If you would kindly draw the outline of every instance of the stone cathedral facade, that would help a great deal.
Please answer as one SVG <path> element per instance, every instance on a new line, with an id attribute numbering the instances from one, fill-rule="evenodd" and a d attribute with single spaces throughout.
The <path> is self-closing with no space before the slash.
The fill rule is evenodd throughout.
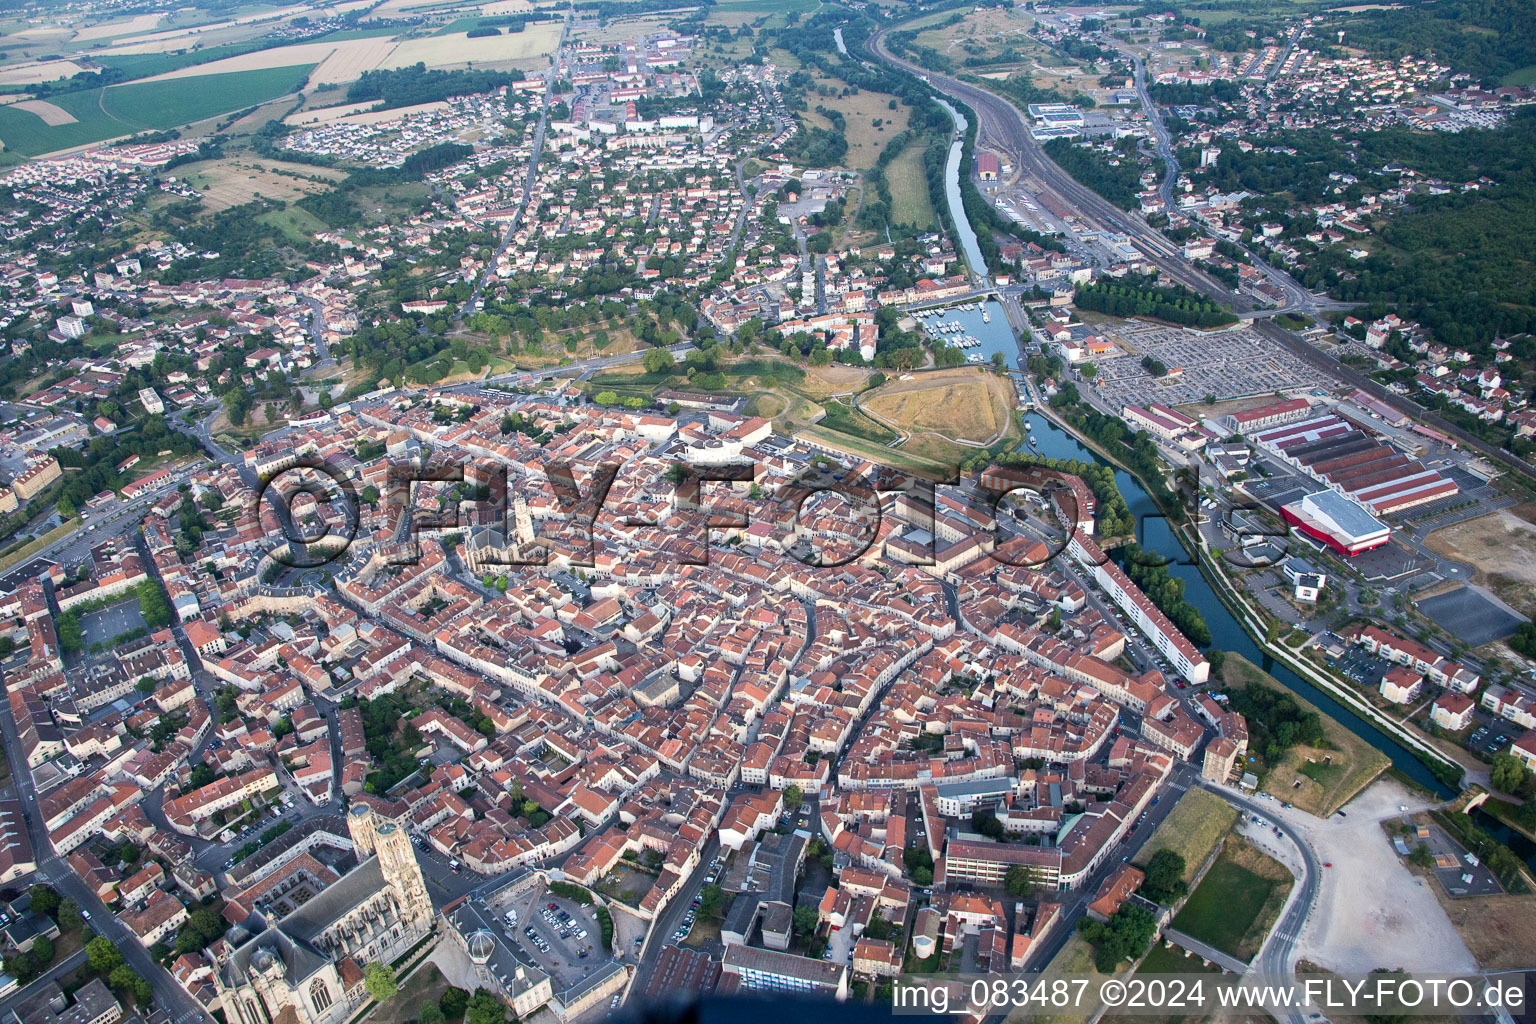
<path id="1" fill-rule="evenodd" d="M 432 931 L 434 920 L 432 905 L 408 835 L 399 825 L 375 814 L 367 805 L 353 806 L 347 820 L 359 865 L 312 898 L 241 944 L 215 974 L 229 1024 L 338 1024 L 353 1015 L 366 998 L 362 967 L 371 962 L 391 963 Z"/>

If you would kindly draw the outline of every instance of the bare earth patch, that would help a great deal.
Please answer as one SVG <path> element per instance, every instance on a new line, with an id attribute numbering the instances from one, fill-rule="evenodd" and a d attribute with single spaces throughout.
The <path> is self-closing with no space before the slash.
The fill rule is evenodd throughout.
<path id="1" fill-rule="evenodd" d="M 1536 525 L 1511 510 L 1501 510 L 1496 513 L 1453 525 L 1434 532 L 1425 540 L 1425 546 L 1441 556 L 1472 565 L 1476 572 L 1473 582 L 1487 587 L 1518 611 L 1529 616 L 1536 612 Z M 1518 506 L 1527 516 L 1532 512 L 1527 506 Z"/>
<path id="2" fill-rule="evenodd" d="M 74 123 L 78 120 L 67 111 L 46 100 L 27 100 L 13 104 L 14 108 L 28 111 L 38 116 L 49 126 L 54 126 Z"/>
<path id="3" fill-rule="evenodd" d="M 1503 970 L 1529 967 L 1536 944 L 1536 895 L 1495 895 L 1452 899 L 1437 885 L 1427 883 L 1437 896 L 1442 908 L 1481 967 L 1486 970 Z"/>
<path id="4" fill-rule="evenodd" d="M 1396 854 L 1380 822 L 1401 816 L 1398 807 L 1405 806 L 1412 812 L 1429 806 L 1431 801 L 1410 792 L 1393 778 L 1381 778 L 1363 791 L 1347 808 L 1347 818 L 1312 819 L 1297 811 L 1271 810 L 1306 832 L 1320 861 L 1333 864 L 1323 870 L 1316 906 L 1299 936 L 1297 953 L 1327 969 L 1347 973 L 1366 973 L 1378 967 L 1403 968 L 1413 972 L 1455 972 L 1475 970 L 1477 961 L 1437 900 L 1434 885 L 1415 875 Z M 1404 935 L 1414 936 L 1412 943 L 1403 944 Z"/>

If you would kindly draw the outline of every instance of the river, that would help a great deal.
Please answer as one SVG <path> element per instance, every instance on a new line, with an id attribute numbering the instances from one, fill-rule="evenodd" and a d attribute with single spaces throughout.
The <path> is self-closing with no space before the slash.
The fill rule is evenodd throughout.
<path id="1" fill-rule="evenodd" d="M 1448 798 L 1453 795 L 1412 752 L 1348 708 L 1264 653 L 1226 608 L 1159 511 L 1155 503 L 1131 475 L 1115 467 L 1114 478 L 1137 524 L 1141 546 L 1174 561 L 1167 570 L 1185 583 L 1185 598 L 1198 608 L 1208 624 L 1216 646 L 1242 655 L 1390 758 L 1393 766 L 1420 786 Z M 991 322 L 984 322 L 980 311 L 947 310 L 944 319 L 962 321 L 964 332 L 978 338 L 982 344 L 970 350 L 990 359 L 992 352 L 1002 352 L 1010 366 L 1019 367 L 1022 353 L 1000 304 L 993 300 L 984 304 Z M 1036 412 L 1025 415 L 1026 432 L 1036 440 L 1034 450 L 1044 456 L 1109 464 L 1070 434 Z M 946 194 L 962 250 L 980 273 L 985 267 L 961 201 L 958 178 L 961 141 L 952 145 L 946 171 Z M 959 112 L 945 103 L 963 138 L 966 122 Z"/>
<path id="2" fill-rule="evenodd" d="M 940 98 L 939 103 L 947 110 L 955 124 L 957 135 L 950 148 L 946 165 L 945 189 L 947 202 L 953 218 L 960 248 L 973 277 L 986 287 L 986 265 L 980 251 L 976 235 L 965 214 L 959 185 L 960 164 L 963 153 L 963 141 L 968 128 L 967 120 L 959 111 Z"/>

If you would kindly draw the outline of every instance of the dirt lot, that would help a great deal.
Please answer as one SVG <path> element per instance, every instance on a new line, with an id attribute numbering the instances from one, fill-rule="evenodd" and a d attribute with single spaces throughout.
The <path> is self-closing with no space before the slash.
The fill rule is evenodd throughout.
<path id="1" fill-rule="evenodd" d="M 1348 973 L 1364 973 L 1381 966 L 1425 972 L 1457 972 L 1475 970 L 1476 963 L 1467 945 L 1436 900 L 1436 885 L 1414 874 L 1396 854 L 1380 824 L 1384 819 L 1401 817 L 1400 805 L 1417 812 L 1432 802 L 1390 778 L 1381 778 L 1367 788 L 1347 807 L 1347 818 L 1334 817 L 1320 822 L 1296 811 L 1269 810 L 1307 832 L 1319 860 L 1334 865 L 1324 869 L 1316 904 L 1298 941 L 1298 953 L 1328 969 Z M 1403 942 L 1404 935 L 1413 935 L 1412 943 Z"/>
<path id="2" fill-rule="evenodd" d="M 1435 532 L 1426 539 L 1425 546 L 1439 555 L 1472 565 L 1476 572 L 1473 582 L 1487 587 L 1508 604 L 1528 616 L 1536 613 L 1536 527 L 1531 520 L 1536 512 L 1530 505 L 1520 506 L 1457 524 Z"/>
<path id="3" fill-rule="evenodd" d="M 861 399 L 861 406 L 905 431 L 931 432 L 953 439 L 988 442 L 1009 423 L 1013 400 L 1012 389 L 1004 378 L 975 368 L 962 368 L 915 375 L 913 380 L 891 382 Z"/>
<path id="4" fill-rule="evenodd" d="M 1481 968 L 1489 971 L 1530 967 L 1531 951 L 1536 949 L 1536 896 L 1494 895 L 1453 899 L 1446 895 L 1440 886 L 1429 883 L 1441 906 Z"/>
<path id="5" fill-rule="evenodd" d="M 287 201 L 328 188 L 312 178 L 341 178 L 345 173 L 325 168 L 288 164 L 278 161 L 225 159 L 185 165 L 178 173 L 201 191 L 205 205 L 214 212 L 249 202 L 259 196 Z"/>

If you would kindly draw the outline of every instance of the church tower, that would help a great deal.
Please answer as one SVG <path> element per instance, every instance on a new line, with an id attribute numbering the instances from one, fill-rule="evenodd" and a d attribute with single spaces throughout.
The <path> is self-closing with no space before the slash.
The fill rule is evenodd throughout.
<path id="1" fill-rule="evenodd" d="M 357 860 L 360 864 L 374 854 L 375 847 L 375 823 L 372 809 L 367 803 L 357 803 L 352 806 L 347 817 L 348 828 L 354 845 Z"/>
<path id="2" fill-rule="evenodd" d="M 395 823 L 376 818 L 373 842 L 384 880 L 393 888 L 400 902 L 400 916 L 407 925 L 424 929 L 431 927 L 434 913 L 423 875 L 407 833 Z"/>

